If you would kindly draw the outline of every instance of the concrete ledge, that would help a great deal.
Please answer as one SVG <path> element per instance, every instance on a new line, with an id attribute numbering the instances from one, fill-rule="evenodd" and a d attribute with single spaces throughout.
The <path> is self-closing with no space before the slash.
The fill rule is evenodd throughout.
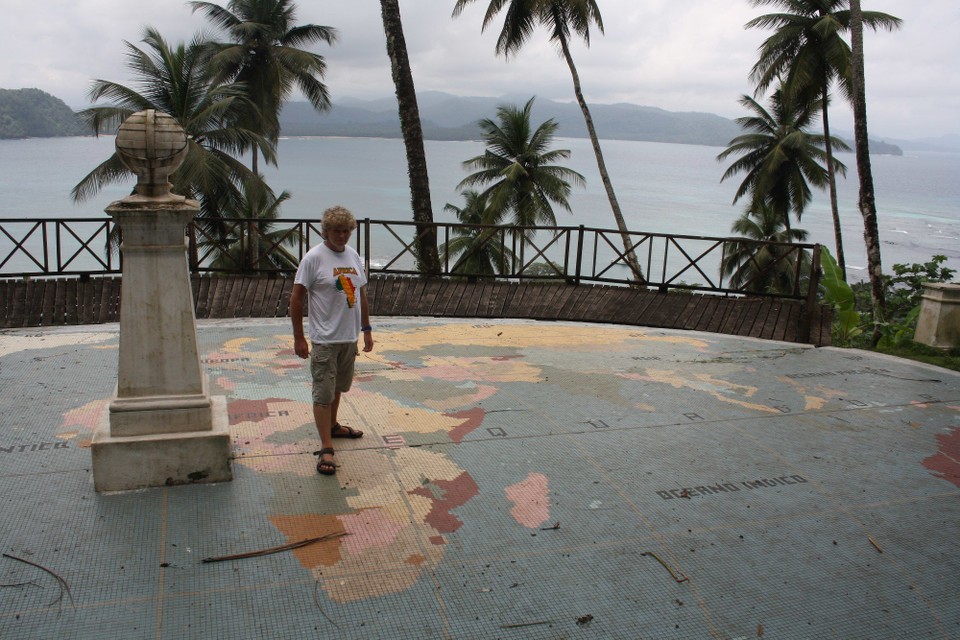
<path id="1" fill-rule="evenodd" d="M 925 283 L 922 297 L 921 310 L 918 320 L 914 340 L 933 347 L 947 349 L 960 345 L 960 284 L 952 283 Z"/>
<path id="2" fill-rule="evenodd" d="M 119 437 L 111 436 L 109 413 L 102 420 L 92 440 L 91 446 L 95 489 L 99 491 L 121 491 L 151 487 L 198 483 L 226 482 L 232 480 L 230 461 L 230 437 L 226 398 L 217 395 L 212 400 L 212 430 Z"/>

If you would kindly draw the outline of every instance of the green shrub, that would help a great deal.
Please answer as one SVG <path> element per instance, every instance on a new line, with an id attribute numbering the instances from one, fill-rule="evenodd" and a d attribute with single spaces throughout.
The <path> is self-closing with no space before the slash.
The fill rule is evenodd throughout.
<path id="1" fill-rule="evenodd" d="M 878 347 L 898 346 L 912 342 L 920 309 L 921 301 L 925 283 L 949 282 L 957 271 L 943 266 L 947 259 L 944 255 L 934 255 L 931 260 L 923 264 L 915 263 L 909 265 L 901 264 L 893 264 L 893 276 L 883 275 L 886 307 L 886 321 L 880 326 L 882 336 Z M 855 307 L 868 317 L 872 308 L 869 282 L 863 282 L 852 285 L 855 298 Z M 861 348 L 865 345 L 855 344 Z"/>

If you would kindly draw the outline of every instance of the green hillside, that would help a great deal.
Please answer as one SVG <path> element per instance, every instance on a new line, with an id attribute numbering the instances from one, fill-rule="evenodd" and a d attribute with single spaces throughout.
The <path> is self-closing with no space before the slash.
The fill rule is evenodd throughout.
<path id="1" fill-rule="evenodd" d="M 55 137 L 88 135 L 90 133 L 77 118 L 75 112 L 61 100 L 38 89 L 27 88 L 16 90 L 0 89 L 0 139 L 10 139 L 36 137 Z"/>

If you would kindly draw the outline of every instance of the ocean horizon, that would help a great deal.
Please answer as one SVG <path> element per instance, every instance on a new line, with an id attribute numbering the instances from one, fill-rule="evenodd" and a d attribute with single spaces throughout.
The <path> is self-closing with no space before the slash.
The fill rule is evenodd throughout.
<path id="1" fill-rule="evenodd" d="M 722 148 L 680 144 L 607 140 L 600 141 L 608 171 L 628 228 L 638 232 L 720 237 L 731 236 L 730 226 L 742 212 L 742 204 L 731 204 L 741 177 L 719 181 L 728 164 L 715 161 Z M 316 219 L 331 205 L 348 206 L 360 220 L 412 220 L 404 143 L 394 138 L 289 137 L 279 142 L 279 165 L 261 167 L 274 192 L 289 191 L 292 198 L 282 206 L 282 219 Z M 872 155 L 884 271 L 889 273 L 894 263 L 926 262 L 937 253 L 948 257 L 946 266 L 960 269 L 960 152 L 913 152 L 900 156 Z M 72 203 L 70 189 L 113 152 L 114 136 L 0 140 L 0 218 L 101 218 L 108 203 L 126 196 L 136 181 L 106 186 L 97 196 L 81 204 Z M 586 188 L 574 188 L 570 201 L 572 212 L 556 209 L 557 225 L 616 228 L 588 139 L 557 138 L 555 148 L 571 150 L 570 158 L 562 163 L 586 176 Z M 435 221 L 456 221 L 444 208 L 445 204 L 463 205 L 457 186 L 467 174 L 461 163 L 485 151 L 482 141 L 425 141 Z M 862 219 L 857 208 L 858 188 L 854 154 L 839 154 L 838 159 L 848 166 L 848 177 L 838 179 L 838 196 L 848 274 L 856 280 L 866 275 Z M 797 227 L 809 231 L 808 242 L 822 244 L 834 252 L 834 233 L 828 193 L 817 191 Z"/>

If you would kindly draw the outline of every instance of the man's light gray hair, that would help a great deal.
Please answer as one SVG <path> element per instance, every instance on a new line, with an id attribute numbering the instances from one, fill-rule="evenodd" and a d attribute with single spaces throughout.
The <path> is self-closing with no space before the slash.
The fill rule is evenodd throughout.
<path id="1" fill-rule="evenodd" d="M 335 227 L 348 227 L 351 231 L 356 229 L 357 225 L 355 217 L 349 210 L 342 206 L 336 205 L 325 210 L 322 216 L 321 225 L 321 231 L 324 238 L 328 229 Z"/>

